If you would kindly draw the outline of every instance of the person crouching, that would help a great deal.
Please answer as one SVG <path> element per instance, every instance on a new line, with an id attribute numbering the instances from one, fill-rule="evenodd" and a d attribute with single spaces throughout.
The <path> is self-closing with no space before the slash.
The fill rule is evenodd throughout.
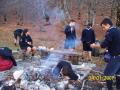
<path id="1" fill-rule="evenodd" d="M 26 50 L 26 55 L 29 55 L 31 52 L 33 57 L 36 51 L 36 47 L 33 46 L 33 41 L 31 37 L 28 29 L 24 29 L 23 33 L 21 37 L 20 41 L 19 45 L 20 43 L 20 47 L 22 50 Z"/>

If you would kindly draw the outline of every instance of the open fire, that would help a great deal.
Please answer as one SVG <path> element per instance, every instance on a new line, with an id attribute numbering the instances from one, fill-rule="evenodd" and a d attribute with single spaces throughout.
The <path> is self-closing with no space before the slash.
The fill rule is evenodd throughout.
<path id="1" fill-rule="evenodd" d="M 5 80 L 0 82 L 0 90 L 76 90 L 80 90 L 81 86 L 82 85 L 75 85 L 74 83 L 70 83 L 69 81 L 64 80 L 61 76 L 57 77 L 55 77 L 52 73 L 53 68 L 55 67 L 60 60 L 64 60 L 63 55 L 62 55 L 58 53 L 50 53 L 49 56 L 46 57 L 48 58 L 42 59 L 35 57 L 35 60 L 29 61 L 18 62 L 18 66 L 11 72 L 13 72 L 10 77 L 10 78 L 5 79 Z M 80 78 L 82 81 L 90 72 L 90 70 L 96 65 L 89 63 L 85 63 L 79 62 L 79 64 L 77 65 L 72 65 L 74 71 L 75 71 L 80 74 L 81 77 Z M 17 73 L 14 72 L 18 71 L 17 72 Z M 8 88 L 9 86 L 9 89 Z"/>

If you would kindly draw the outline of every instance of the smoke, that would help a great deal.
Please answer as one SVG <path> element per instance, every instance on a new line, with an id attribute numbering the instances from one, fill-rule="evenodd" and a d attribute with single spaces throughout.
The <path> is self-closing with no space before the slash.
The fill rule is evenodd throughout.
<path id="1" fill-rule="evenodd" d="M 72 39 L 74 40 L 69 39 L 71 40 L 67 39 L 64 41 L 64 48 L 73 48 L 81 45 L 81 40 L 79 39 Z"/>
<path id="2" fill-rule="evenodd" d="M 39 17 L 43 16 L 42 17 L 42 18 L 47 14 L 50 18 L 51 22 L 53 22 L 57 20 L 64 20 L 65 14 L 64 16 L 64 11 L 55 5 L 54 5 L 50 3 L 49 4 L 49 0 L 38 0 L 38 4 L 37 4 L 39 12 L 37 13 L 39 13 Z M 52 6 L 52 7 L 51 8 L 51 6 Z"/>
<path id="3" fill-rule="evenodd" d="M 81 45 L 81 43 L 82 43 L 80 39 L 76 39 L 75 44 L 76 47 Z"/>
<path id="4" fill-rule="evenodd" d="M 51 17 L 55 19 L 56 20 L 64 20 L 65 19 L 65 15 L 63 10 L 58 8 L 59 7 L 55 7 L 52 11 L 49 12 Z"/>

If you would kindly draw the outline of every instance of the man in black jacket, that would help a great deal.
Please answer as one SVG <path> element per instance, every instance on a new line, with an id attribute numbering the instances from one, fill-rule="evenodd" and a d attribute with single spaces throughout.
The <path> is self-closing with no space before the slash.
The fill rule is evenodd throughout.
<path id="1" fill-rule="evenodd" d="M 100 44 L 91 44 L 91 47 L 94 48 L 105 48 L 109 51 L 108 52 L 107 56 L 105 56 L 105 61 L 107 62 L 106 67 L 104 71 L 104 75 L 107 76 L 112 76 L 116 75 L 116 86 L 117 90 L 120 90 L 120 30 L 115 27 L 113 27 L 113 23 L 112 22 L 109 18 L 105 18 L 101 23 L 101 25 L 104 31 L 106 31 L 106 33 L 104 41 Z M 112 85 L 113 81 L 111 80 L 106 80 L 107 84 L 108 90 L 113 90 Z"/>
<path id="2" fill-rule="evenodd" d="M 90 22 L 87 26 L 82 32 L 81 40 L 83 44 L 83 57 L 88 60 L 92 60 L 91 59 L 92 54 L 91 56 L 92 47 L 91 49 L 90 44 L 95 43 L 95 34 L 93 28 L 92 30 L 92 25 Z"/>
<path id="3" fill-rule="evenodd" d="M 75 21 L 73 20 L 71 20 L 69 24 L 69 25 L 66 26 L 64 31 L 66 36 L 64 47 L 66 49 L 75 49 L 75 44 L 76 36 L 75 25 Z"/>

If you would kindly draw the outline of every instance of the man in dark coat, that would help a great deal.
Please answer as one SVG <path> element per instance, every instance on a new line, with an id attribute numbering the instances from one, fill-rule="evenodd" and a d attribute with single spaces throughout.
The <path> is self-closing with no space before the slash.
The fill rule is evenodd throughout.
<path id="1" fill-rule="evenodd" d="M 120 90 L 120 30 L 118 28 L 114 27 L 113 28 L 113 24 L 112 22 L 109 18 L 105 18 L 101 23 L 101 25 L 104 31 L 106 31 L 106 33 L 104 41 L 100 44 L 91 44 L 91 47 L 94 48 L 106 48 L 108 52 L 107 53 L 106 55 L 105 53 L 105 58 L 104 56 L 106 62 L 107 62 L 104 72 L 104 75 L 107 76 L 114 76 L 115 74 L 116 78 L 116 90 Z M 109 90 L 113 90 L 112 86 L 113 80 L 106 80 L 107 85 L 108 89 Z"/>
<path id="2" fill-rule="evenodd" d="M 64 31 L 66 36 L 64 47 L 66 49 L 75 49 L 75 44 L 76 36 L 75 25 L 75 21 L 73 20 L 71 20 L 69 24 L 69 25 L 66 26 Z"/>
<path id="3" fill-rule="evenodd" d="M 60 74 L 64 77 L 68 77 L 69 80 L 80 81 L 80 75 L 75 73 L 72 68 L 71 63 L 67 61 L 60 61 L 53 70 L 52 74 L 53 72 L 53 76 L 58 77 Z"/>
<path id="4" fill-rule="evenodd" d="M 92 25 L 90 22 L 87 26 L 82 32 L 81 40 L 83 44 L 83 49 L 84 53 L 83 51 L 83 57 L 88 60 L 91 60 L 91 55 L 92 47 L 91 49 L 90 44 L 95 43 L 95 34 L 93 28 L 92 30 Z"/>

